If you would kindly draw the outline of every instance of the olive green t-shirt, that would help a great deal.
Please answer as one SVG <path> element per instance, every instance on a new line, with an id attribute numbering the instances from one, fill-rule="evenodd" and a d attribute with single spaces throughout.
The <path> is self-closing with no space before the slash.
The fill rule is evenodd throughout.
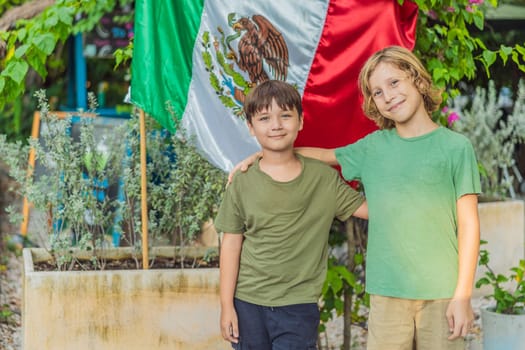
<path id="1" fill-rule="evenodd" d="M 316 160 L 297 155 L 302 163 L 302 173 L 290 182 L 277 182 L 260 170 L 258 162 L 252 166 L 244 173 L 238 172 L 225 193 L 217 216 L 214 223 L 219 232 L 244 234 L 235 298 L 262 306 L 280 306 L 304 303 L 317 303 L 326 276 L 328 236 L 332 222 L 335 217 L 345 221 L 363 203 L 364 198 L 345 183 L 334 169 Z"/>
<path id="2" fill-rule="evenodd" d="M 412 299 L 436 299 L 453 297 L 458 275 L 458 253 L 456 201 L 463 195 L 480 193 L 480 182 L 478 168 L 472 145 L 466 137 L 443 127 L 429 133 L 415 138 L 400 138 L 395 129 L 377 131 L 350 145 L 336 149 L 335 153 L 344 177 L 349 180 L 355 179 L 362 182 L 367 200 L 369 212 L 366 276 L 366 289 L 371 294 Z"/>

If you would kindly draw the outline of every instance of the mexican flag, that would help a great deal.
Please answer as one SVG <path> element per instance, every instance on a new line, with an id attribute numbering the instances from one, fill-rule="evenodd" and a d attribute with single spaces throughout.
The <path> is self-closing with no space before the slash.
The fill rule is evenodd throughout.
<path id="1" fill-rule="evenodd" d="M 339 147 L 356 141 L 377 128 L 363 115 L 357 84 L 359 71 L 365 60 L 377 50 L 390 45 L 398 45 L 413 49 L 418 8 L 415 4 L 406 0 L 402 6 L 396 0 L 282 0 L 278 1 L 258 0 L 136 0 L 134 48 L 132 66 L 131 101 L 169 130 L 174 132 L 174 118 L 179 118 L 186 132 L 194 136 L 198 147 L 211 162 L 226 171 L 230 170 L 235 164 L 260 148 L 256 141 L 249 133 L 241 111 L 244 99 L 249 90 L 261 82 L 270 79 L 284 80 L 296 86 L 303 99 L 305 121 L 295 146 Z"/>

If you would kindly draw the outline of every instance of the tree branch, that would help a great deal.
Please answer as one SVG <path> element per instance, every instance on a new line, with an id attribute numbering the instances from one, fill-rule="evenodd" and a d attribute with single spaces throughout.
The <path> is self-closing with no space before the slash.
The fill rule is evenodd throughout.
<path id="1" fill-rule="evenodd" d="M 54 4 L 56 0 L 32 0 L 34 1 L 27 2 L 19 6 L 14 7 L 5 12 L 0 19 L 0 31 L 5 31 L 11 28 L 18 20 L 23 19 L 27 19 L 32 18 L 36 16 L 42 12 L 48 7 Z"/>
<path id="2" fill-rule="evenodd" d="M 21 19 L 28 19 L 32 18 L 36 16 L 42 12 L 48 7 L 54 4 L 56 0 L 33 0 L 23 4 L 19 6 L 13 7 L 5 12 L 0 19 L 0 31 L 7 31 L 12 28 L 13 28 L 16 22 Z M 5 58 L 6 43 L 2 40 L 0 40 L 0 58 Z"/>

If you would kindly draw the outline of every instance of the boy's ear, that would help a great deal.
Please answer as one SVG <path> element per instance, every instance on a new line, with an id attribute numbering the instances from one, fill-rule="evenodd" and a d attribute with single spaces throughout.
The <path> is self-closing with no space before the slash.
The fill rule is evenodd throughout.
<path id="1" fill-rule="evenodd" d="M 300 123 L 299 127 L 299 131 L 303 129 L 304 121 L 304 114 L 300 114 L 302 115 L 299 115 L 299 123 Z"/>

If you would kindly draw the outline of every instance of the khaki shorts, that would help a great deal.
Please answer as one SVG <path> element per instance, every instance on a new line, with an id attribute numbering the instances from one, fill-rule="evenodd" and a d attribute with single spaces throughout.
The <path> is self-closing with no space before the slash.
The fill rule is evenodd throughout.
<path id="1" fill-rule="evenodd" d="M 461 337 L 451 341 L 447 339 L 450 334 L 447 320 L 445 315 L 450 299 L 428 300 L 415 300 L 394 298 L 375 295 L 371 295 L 368 328 L 367 350 L 411 350 L 415 349 L 422 350 L 465 350 L 465 340 Z"/>

